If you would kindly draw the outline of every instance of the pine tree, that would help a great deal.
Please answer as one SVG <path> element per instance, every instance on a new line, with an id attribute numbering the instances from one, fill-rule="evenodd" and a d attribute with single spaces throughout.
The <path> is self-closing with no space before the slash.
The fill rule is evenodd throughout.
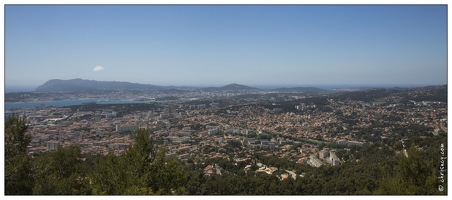
<path id="1" fill-rule="evenodd" d="M 87 187 L 85 171 L 83 167 L 80 157 L 79 159 L 81 151 L 79 145 L 67 146 L 69 147 L 60 148 L 56 151 L 43 154 L 34 161 L 34 176 L 36 181 L 33 190 L 33 194 L 46 195 L 58 195 L 81 194 L 88 194 L 89 192 Z"/>
<path id="2" fill-rule="evenodd" d="M 102 195 L 139 195 L 160 194 L 164 195 L 177 194 L 187 194 L 184 187 L 185 178 L 183 170 L 177 160 L 173 158 L 167 161 L 165 157 L 165 149 L 156 150 L 151 139 L 149 130 L 141 129 L 134 132 L 134 144 L 117 157 L 110 153 L 105 159 L 97 161 L 93 172 L 89 178 L 92 186 L 93 194 Z"/>
<path id="3" fill-rule="evenodd" d="M 389 172 L 387 174 L 381 181 L 379 186 L 375 192 L 375 194 L 395 195 L 416 195 L 439 194 L 437 187 L 437 182 L 435 174 L 434 175 L 435 170 L 432 163 L 432 160 L 421 159 L 419 150 L 415 147 L 411 146 L 407 153 L 408 157 L 403 155 L 399 155 L 399 161 L 398 165 L 395 169 L 395 176 L 391 176 Z"/>
<path id="4" fill-rule="evenodd" d="M 31 194 L 34 180 L 31 175 L 31 167 L 30 158 L 27 154 L 27 147 L 31 141 L 31 136 L 26 133 L 28 127 L 25 122 L 25 120 L 21 117 L 13 115 L 6 120 L 5 125 L 5 194 L 8 195 L 16 194 L 18 195 Z"/>

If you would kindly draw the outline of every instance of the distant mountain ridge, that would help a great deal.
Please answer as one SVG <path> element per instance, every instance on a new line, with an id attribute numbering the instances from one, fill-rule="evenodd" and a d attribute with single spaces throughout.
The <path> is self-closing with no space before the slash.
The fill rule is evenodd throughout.
<path id="1" fill-rule="evenodd" d="M 35 89 L 36 92 L 47 92 L 51 93 L 66 92 L 85 92 L 89 91 L 110 90 L 159 90 L 164 91 L 176 90 L 180 91 L 193 90 L 198 90 L 206 92 L 248 92 L 253 91 L 266 90 L 239 84 L 235 83 L 230 84 L 220 87 L 209 87 L 201 88 L 197 87 L 177 86 L 162 86 L 156 85 L 135 83 L 114 81 L 105 81 L 87 80 L 78 78 L 76 79 L 65 80 L 57 79 L 52 79 L 40 86 Z M 312 87 L 294 87 L 292 88 L 281 88 L 273 89 L 273 91 L 281 92 L 300 93 L 315 93 L 328 91 L 323 89 Z"/>
<path id="2" fill-rule="evenodd" d="M 35 91 L 40 92 L 72 92 L 79 91 L 100 90 L 107 90 L 130 89 L 162 89 L 165 87 L 147 84 L 142 84 L 126 82 L 108 81 L 104 81 L 86 80 L 77 78 L 79 79 L 64 80 L 58 79 L 53 79 L 48 81 L 42 85 L 36 88 Z"/>
<path id="3" fill-rule="evenodd" d="M 234 83 L 220 87 L 209 87 L 202 89 L 205 91 L 235 91 L 252 90 L 258 90 L 258 88 L 256 88 L 248 86 L 235 83 Z"/>
<path id="4" fill-rule="evenodd" d="M 143 90 L 158 90 L 179 89 L 183 90 L 188 89 L 193 89 L 193 87 L 189 87 L 183 86 L 184 87 L 168 86 L 162 86 L 147 84 L 132 83 L 128 82 L 108 81 L 85 80 L 78 78 L 69 80 L 53 79 L 48 81 L 34 90 L 37 92 L 70 92 L 83 91 L 106 90 L 121 90 L 125 89 L 130 90 L 134 89 Z M 258 88 L 233 83 L 233 84 L 226 85 L 221 87 L 214 87 L 198 88 L 198 89 L 211 92 L 214 91 L 233 91 L 254 90 L 258 90 Z"/>

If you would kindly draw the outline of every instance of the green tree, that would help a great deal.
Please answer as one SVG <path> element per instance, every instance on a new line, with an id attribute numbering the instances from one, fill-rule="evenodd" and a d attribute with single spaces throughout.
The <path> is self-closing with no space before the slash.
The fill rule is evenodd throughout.
<path id="1" fill-rule="evenodd" d="M 97 161 L 93 173 L 89 175 L 92 186 L 93 194 L 100 195 L 122 195 L 120 194 L 136 195 L 153 194 L 153 191 L 149 184 L 151 180 L 152 169 L 150 164 L 154 159 L 154 148 L 152 141 L 149 137 L 150 135 L 148 130 L 141 129 L 133 133 L 134 137 L 135 143 L 132 145 L 117 158 L 112 152 L 104 158 Z"/>
<path id="2" fill-rule="evenodd" d="M 117 191 L 124 191 L 125 185 L 123 180 L 121 180 L 122 174 L 122 170 L 119 170 L 119 159 L 113 153 L 109 153 L 106 157 L 103 157 L 96 160 L 95 163 L 93 172 L 90 174 L 89 179 L 91 183 L 92 193 L 95 195 L 115 195 L 121 194 Z"/>
<path id="3" fill-rule="evenodd" d="M 134 133 L 134 144 L 132 145 L 117 158 L 111 153 L 105 158 L 97 161 L 95 168 L 89 179 L 91 179 L 93 194 L 102 195 L 126 195 L 171 194 L 186 194 L 184 187 L 185 178 L 183 169 L 175 158 L 171 159 L 167 161 L 165 157 L 165 150 L 161 149 L 157 151 L 150 136 L 150 131 L 145 129 L 140 129 Z"/>
<path id="4" fill-rule="evenodd" d="M 431 160 L 426 160 L 421 158 L 419 150 L 412 145 L 408 151 L 408 157 L 404 156 L 403 154 L 399 155 L 399 161 L 395 171 L 397 173 L 392 177 L 389 172 L 381 181 L 379 186 L 375 192 L 377 194 L 387 194 L 392 195 L 396 194 L 409 195 L 416 195 L 439 194 L 437 187 L 437 182 L 432 162 Z"/>
<path id="5" fill-rule="evenodd" d="M 151 176 L 152 179 L 149 182 L 151 186 L 157 194 L 165 195 L 178 194 L 186 194 L 185 188 L 183 187 L 186 179 L 183 169 L 179 164 L 175 157 L 170 158 L 167 162 L 165 156 L 166 150 L 162 148 L 156 155 L 154 162 L 150 165 L 152 173 Z"/>
<path id="6" fill-rule="evenodd" d="M 25 134 L 28 128 L 24 119 L 21 117 L 13 115 L 13 116 L 9 117 L 5 123 L 5 157 L 13 157 L 20 154 L 26 153 L 27 146 L 28 146 L 31 141 L 31 135 Z"/>
<path id="7" fill-rule="evenodd" d="M 26 134 L 27 126 L 24 119 L 18 116 L 13 115 L 8 118 L 5 123 L 5 193 L 6 195 L 19 194 L 23 195 L 32 193 L 33 182 L 34 182 L 31 172 L 31 160 L 26 151 L 29 144 L 31 140 L 31 135 Z"/>
<path id="8" fill-rule="evenodd" d="M 90 194 L 89 190 L 87 187 L 87 181 L 84 168 L 81 161 L 80 156 L 81 151 L 79 145 L 73 145 L 68 147 L 60 148 L 54 152 L 45 153 L 36 159 L 33 163 L 35 183 L 33 190 L 33 194 L 44 195 L 57 195 L 80 194 Z"/>

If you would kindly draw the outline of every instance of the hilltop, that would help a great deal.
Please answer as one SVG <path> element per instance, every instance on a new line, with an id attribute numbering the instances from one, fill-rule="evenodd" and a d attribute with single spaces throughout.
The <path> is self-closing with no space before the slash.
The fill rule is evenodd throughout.
<path id="1" fill-rule="evenodd" d="M 130 89 L 153 90 L 158 89 L 162 89 L 165 87 L 147 84 L 142 84 L 126 82 L 108 81 L 104 81 L 86 80 L 77 78 L 79 79 L 64 80 L 58 79 L 53 79 L 48 81 L 42 85 L 36 88 L 35 91 L 40 92 L 72 92 L 81 91 L 104 90 L 113 90 Z"/>
<path id="2" fill-rule="evenodd" d="M 252 90 L 258 90 L 258 88 L 256 88 L 248 86 L 235 83 L 234 83 L 219 87 L 209 87 L 202 89 L 205 91 L 210 91 L 208 92 L 217 91 L 235 91 Z"/>
<path id="3" fill-rule="evenodd" d="M 53 79 L 48 81 L 34 90 L 37 92 L 81 92 L 101 90 L 170 90 L 179 90 L 194 89 L 190 87 L 160 86 L 156 85 L 125 82 L 111 81 L 106 81 L 86 80 L 78 78 L 78 79 L 65 80 L 57 79 Z M 256 88 L 239 84 L 234 83 L 219 87 L 215 87 L 197 88 L 204 91 L 212 92 L 217 91 L 234 91 L 255 90 L 259 90 Z"/>

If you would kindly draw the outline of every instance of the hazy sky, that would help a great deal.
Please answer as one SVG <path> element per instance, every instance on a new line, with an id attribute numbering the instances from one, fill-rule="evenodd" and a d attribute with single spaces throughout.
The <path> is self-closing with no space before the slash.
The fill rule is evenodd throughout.
<path id="1" fill-rule="evenodd" d="M 277 85 L 388 84 L 398 85 L 415 84 L 428 85 L 447 84 L 447 6 L 271 6 L 267 5 L 259 6 L 154 6 L 17 6 L 5 5 L 5 86 L 38 86 L 50 79 L 70 79 L 77 78 L 108 81 L 124 81 L 160 85 L 217 86 L 233 83 L 252 85 Z"/>

